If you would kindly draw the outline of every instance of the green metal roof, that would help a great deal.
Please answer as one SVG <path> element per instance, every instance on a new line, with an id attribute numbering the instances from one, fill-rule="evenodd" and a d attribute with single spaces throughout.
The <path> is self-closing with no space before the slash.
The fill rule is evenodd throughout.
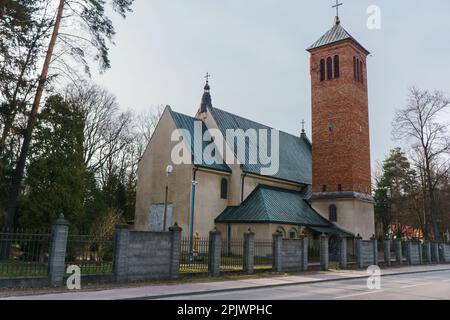
<path id="1" fill-rule="evenodd" d="M 346 40 L 352 40 L 368 53 L 370 53 L 354 38 L 342 27 L 340 23 L 339 23 L 337 24 L 336 24 L 312 45 L 307 49 L 308 51 L 328 45 L 334 43 Z"/>
<path id="2" fill-rule="evenodd" d="M 203 150 L 210 144 L 214 142 L 203 142 L 200 151 L 200 146 L 194 144 L 194 124 L 197 120 L 202 123 L 202 136 L 207 129 L 207 128 L 203 121 L 199 119 L 195 118 L 179 113 L 170 110 L 173 119 L 178 129 L 183 129 L 189 131 L 189 136 L 184 136 L 184 138 L 191 147 L 191 151 L 192 155 L 196 154 L 204 156 L 201 161 L 194 160 L 194 164 L 199 166 L 205 168 L 222 171 L 231 172 L 231 170 L 221 157 L 221 163 L 215 163 L 211 155 L 207 152 L 203 154 Z M 220 157 L 220 154 L 217 156 Z"/>
<path id="3" fill-rule="evenodd" d="M 259 185 L 247 198 L 240 206 L 231 206 L 227 208 L 214 220 L 219 223 L 274 223 L 311 226 L 329 228 L 333 228 L 333 225 L 314 210 L 305 199 L 303 193 L 264 185 Z"/>
<path id="4" fill-rule="evenodd" d="M 311 142 L 305 137 L 296 136 L 280 131 L 279 132 L 279 146 L 280 150 L 279 165 L 279 171 L 270 177 L 305 184 L 311 184 L 312 178 L 312 165 Z M 257 146 L 250 145 L 251 141 L 247 141 L 245 148 L 247 160 L 252 156 L 258 159 L 257 155 L 250 154 L 250 152 L 259 152 L 262 147 L 269 151 L 268 154 L 272 152 L 270 134 L 272 128 L 250 120 L 241 117 L 214 107 L 209 109 L 226 140 L 226 132 L 229 128 L 233 130 L 242 129 L 244 132 L 250 129 L 256 129 L 254 130 L 264 129 L 268 130 L 267 144 L 263 145 L 264 141 L 259 140 Z M 249 161 L 240 161 L 244 163 L 242 167 L 244 172 L 261 175 L 261 168 L 268 167 L 260 163 L 254 164 L 249 164 Z M 226 141 L 233 150 L 239 150 L 235 147 L 236 141 Z"/>
<path id="5" fill-rule="evenodd" d="M 343 237 L 354 237 L 354 234 L 345 230 L 339 228 L 333 225 L 332 227 L 311 227 L 311 229 L 321 234 L 335 235 Z"/>

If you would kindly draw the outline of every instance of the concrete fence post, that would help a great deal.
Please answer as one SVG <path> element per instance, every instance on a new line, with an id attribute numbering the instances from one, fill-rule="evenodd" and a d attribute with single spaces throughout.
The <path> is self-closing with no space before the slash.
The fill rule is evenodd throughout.
<path id="1" fill-rule="evenodd" d="M 254 267 L 255 245 L 255 241 L 254 239 L 255 235 L 250 229 L 244 234 L 244 238 L 243 259 L 243 264 L 244 272 L 248 274 L 252 274 L 254 271 Z"/>
<path id="2" fill-rule="evenodd" d="M 371 240 L 372 241 L 373 255 L 373 263 L 374 265 L 378 265 L 378 242 L 375 236 L 373 236 Z"/>
<path id="3" fill-rule="evenodd" d="M 327 235 L 323 233 L 320 237 L 320 266 L 321 270 L 325 271 L 329 269 L 329 239 Z"/>
<path id="4" fill-rule="evenodd" d="M 273 235 L 273 270 L 276 272 L 281 272 L 283 271 L 282 260 L 282 244 L 283 240 L 282 235 L 281 233 L 276 233 L 274 234 Z"/>
<path id="5" fill-rule="evenodd" d="M 426 258 L 426 262 L 429 264 L 432 264 L 431 245 L 431 242 L 429 241 L 425 241 L 423 245 L 424 261 Z"/>
<path id="6" fill-rule="evenodd" d="M 413 241 L 410 240 L 406 241 L 406 247 L 407 261 L 409 265 L 411 265 L 413 264 L 412 257 L 412 242 Z"/>
<path id="7" fill-rule="evenodd" d="M 390 249 L 391 251 L 391 243 L 390 239 L 386 239 L 383 241 L 384 249 L 384 261 L 386 265 L 390 266 L 391 264 Z"/>
<path id="8" fill-rule="evenodd" d="M 347 238 L 345 237 L 340 237 L 339 240 L 339 267 L 342 269 L 346 269 L 348 264 L 347 257 Z"/>
<path id="9" fill-rule="evenodd" d="M 115 230 L 114 251 L 113 268 L 113 272 L 116 282 L 124 282 L 128 280 L 128 255 L 129 243 L 130 231 L 129 226 L 123 225 L 118 225 Z"/>
<path id="10" fill-rule="evenodd" d="M 308 269 L 308 260 L 309 242 L 309 238 L 303 235 L 301 243 L 302 247 L 302 266 L 301 270 L 303 271 L 307 271 Z"/>
<path id="11" fill-rule="evenodd" d="M 364 267 L 364 263 L 362 253 L 362 238 L 358 237 L 356 238 L 355 239 L 355 247 L 356 253 L 355 251 L 357 263 L 358 268 L 362 269 Z"/>
<path id="12" fill-rule="evenodd" d="M 422 243 L 420 242 L 416 242 L 417 247 L 418 245 L 419 257 L 419 264 L 423 264 L 424 262 L 423 256 Z"/>
<path id="13" fill-rule="evenodd" d="M 175 225 L 169 228 L 169 232 L 171 233 L 171 241 L 170 264 L 170 278 L 173 279 L 177 279 L 179 275 L 180 264 L 181 244 L 181 240 L 182 228 L 177 225 L 179 224 L 175 223 Z"/>
<path id="14" fill-rule="evenodd" d="M 210 232 L 209 237 L 209 252 L 208 271 L 210 275 L 214 276 L 218 276 L 220 275 L 221 253 L 221 234 L 219 231 L 215 230 Z"/>
<path id="15" fill-rule="evenodd" d="M 432 246 L 432 259 L 434 263 L 439 264 L 440 264 L 439 244 L 438 242 L 437 242 L 433 242 L 431 246 Z"/>
<path id="16" fill-rule="evenodd" d="M 68 221 L 64 219 L 63 214 L 58 219 L 53 222 L 52 227 L 52 235 L 50 247 L 49 258 L 49 279 L 50 285 L 55 287 L 63 285 L 63 281 L 65 272 L 65 261 L 67 242 L 69 225 Z"/>
<path id="17" fill-rule="evenodd" d="M 402 241 L 400 240 L 395 240 L 394 245 L 395 243 L 395 249 L 396 261 L 398 264 L 402 264 L 403 263 L 402 258 Z"/>
<path id="18" fill-rule="evenodd" d="M 446 256 L 447 254 L 446 249 L 447 251 L 447 247 L 446 243 L 442 243 L 441 246 L 441 254 L 443 263 L 447 263 L 450 262 L 450 261 L 447 261 L 447 256 Z"/>

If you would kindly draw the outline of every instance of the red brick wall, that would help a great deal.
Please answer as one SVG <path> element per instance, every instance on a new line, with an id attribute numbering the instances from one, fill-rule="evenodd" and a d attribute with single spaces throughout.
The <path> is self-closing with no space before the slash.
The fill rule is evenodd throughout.
<path id="1" fill-rule="evenodd" d="M 371 193 L 370 145 L 369 130 L 366 52 L 349 40 L 311 51 L 312 109 L 313 171 L 313 192 L 322 192 L 322 186 L 327 185 L 327 192 L 338 192 L 338 184 L 342 185 L 342 191 L 352 191 L 366 193 Z M 337 54 L 340 58 L 340 77 L 336 79 L 320 81 L 320 60 L 329 57 L 333 57 Z M 354 81 L 353 62 L 354 55 L 363 63 L 364 83 Z M 331 121 L 334 127 L 332 132 L 328 129 Z"/>

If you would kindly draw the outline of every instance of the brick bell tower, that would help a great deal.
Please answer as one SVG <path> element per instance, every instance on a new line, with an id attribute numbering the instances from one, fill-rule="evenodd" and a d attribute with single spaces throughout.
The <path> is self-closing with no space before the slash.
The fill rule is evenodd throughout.
<path id="1" fill-rule="evenodd" d="M 366 59 L 369 52 L 343 28 L 337 15 L 333 27 L 311 46 L 307 50 L 310 54 L 310 67 L 312 91 L 312 125 L 313 193 L 311 201 L 314 208 L 325 217 L 340 227 L 366 239 L 370 238 L 375 232 L 373 199 L 371 195 L 371 171 L 368 104 L 367 71 Z"/>

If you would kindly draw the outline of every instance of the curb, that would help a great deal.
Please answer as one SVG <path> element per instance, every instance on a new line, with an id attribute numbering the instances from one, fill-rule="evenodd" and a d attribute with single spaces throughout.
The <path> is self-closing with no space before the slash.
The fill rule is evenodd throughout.
<path id="1" fill-rule="evenodd" d="M 122 301 L 154 300 L 177 297 L 190 296 L 218 293 L 237 292 L 241 291 L 262 289 L 271 288 L 283 287 L 321 283 L 341 281 L 362 279 L 366 279 L 370 277 L 370 275 L 358 276 L 342 278 L 338 278 L 298 282 L 286 283 L 282 284 L 262 285 L 258 285 L 250 287 L 231 288 L 223 289 L 219 289 L 204 291 L 197 291 L 171 294 L 139 297 L 133 298 L 117 299 L 115 300 Z M 450 271 L 450 268 L 444 268 L 446 269 L 430 270 L 414 271 L 393 273 L 387 274 L 382 274 L 381 277 L 387 277 L 392 276 L 413 274 L 426 273 L 441 272 L 446 271 Z"/>

